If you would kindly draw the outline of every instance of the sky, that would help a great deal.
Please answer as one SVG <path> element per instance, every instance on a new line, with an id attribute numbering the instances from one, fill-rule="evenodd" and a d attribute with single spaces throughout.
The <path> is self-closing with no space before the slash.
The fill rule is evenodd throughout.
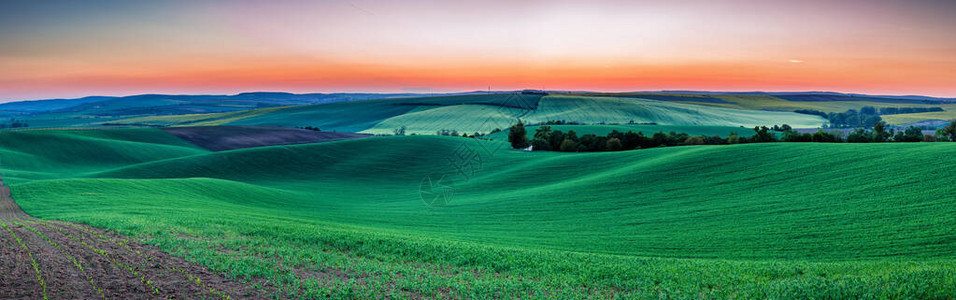
<path id="1" fill-rule="evenodd" d="M 433 92 L 530 89 L 607 91 L 699 90 L 728 91 L 827 91 L 956 97 L 956 1 L 946 0 L 815 0 L 793 1 L 743 0 L 522 1 L 516 0 L 455 1 L 114 1 L 90 0 L 82 1 L 0 1 L 0 101 L 153 93 L 184 94 L 230 94 L 251 91 L 320 92 Z"/>

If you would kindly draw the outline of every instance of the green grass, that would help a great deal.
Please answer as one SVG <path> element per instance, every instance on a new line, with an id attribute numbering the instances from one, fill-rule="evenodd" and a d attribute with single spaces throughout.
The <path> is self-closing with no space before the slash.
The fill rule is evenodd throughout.
<path id="1" fill-rule="evenodd" d="M 816 116 L 805 115 L 788 112 L 755 111 L 706 106 L 633 98 L 593 97 L 558 96 L 543 97 L 536 111 L 525 117 L 530 123 L 543 122 L 550 120 L 563 120 L 587 123 L 628 123 L 632 120 L 636 123 L 654 123 L 662 125 L 693 125 L 740 126 L 751 127 L 761 125 L 788 124 L 796 128 L 813 128 L 821 126 L 825 120 Z"/>
<path id="2" fill-rule="evenodd" d="M 789 124 L 798 128 L 816 128 L 825 122 L 813 116 L 788 113 L 800 109 L 811 109 L 829 112 L 842 112 L 867 106 L 880 107 L 943 107 L 947 112 L 901 116 L 885 116 L 890 124 L 900 125 L 928 120 L 946 120 L 954 118 L 955 104 L 898 103 L 874 101 L 789 101 L 769 95 L 681 95 L 684 99 L 705 98 L 700 101 L 661 101 L 641 99 L 638 94 L 597 94 L 601 96 L 567 95 L 554 95 L 543 97 L 535 95 L 479 94 L 455 96 L 397 98 L 245 110 L 219 113 L 146 116 L 150 111 L 145 106 L 178 103 L 172 100 L 154 99 L 147 103 L 113 101 L 103 108 L 90 107 L 76 112 L 47 113 L 27 117 L 31 127 L 69 127 L 98 126 L 103 123 L 126 124 L 138 126 L 243 125 L 286 126 L 290 127 L 315 126 L 331 131 L 389 134 L 395 129 L 406 125 L 408 133 L 431 134 L 440 129 L 453 129 L 462 132 L 486 132 L 501 126 L 504 116 L 510 117 L 509 124 L 517 117 L 532 122 L 544 122 L 550 120 L 564 120 L 588 123 L 627 123 L 632 120 L 638 123 L 653 123 L 672 125 L 744 126 Z M 125 107 L 144 107 L 143 111 L 134 116 L 96 116 L 92 114 Z M 217 104 L 217 108 L 241 109 L 246 106 Z M 711 97 L 718 99 L 723 102 L 714 102 Z M 209 109 L 207 105 L 196 110 Z"/>
<path id="3" fill-rule="evenodd" d="M 92 138 L 86 131 L 0 132 L 4 168 L 11 173 L 14 197 L 28 213 L 43 218 L 77 221 L 115 230 L 240 279 L 266 279 L 282 288 L 279 295 L 314 298 L 364 297 L 535 298 L 573 297 L 684 298 L 948 298 L 956 297 L 956 218 L 956 198 L 949 171 L 956 167 L 956 150 L 950 143 L 886 144 L 762 144 L 660 148 L 624 152 L 576 153 L 497 151 L 467 180 L 457 176 L 454 199 L 447 207 L 427 208 L 419 197 L 420 182 L 427 174 L 452 173 L 447 161 L 464 145 L 479 150 L 504 143 L 434 136 L 384 137 L 315 144 L 207 152 L 173 141 L 161 130 L 131 130 L 114 134 L 107 130 Z M 75 165 L 58 163 L 77 141 L 83 141 L 80 153 L 126 153 L 124 159 L 100 159 L 82 154 Z M 60 147 L 23 145 L 38 140 Z M 18 162 L 8 164 L 7 155 L 19 153 Z M 138 146 L 160 149 L 148 153 Z"/>
<path id="4" fill-rule="evenodd" d="M 405 126 L 407 134 L 434 134 L 440 130 L 455 130 L 462 133 L 489 132 L 495 129 L 505 129 L 520 119 L 532 123 L 561 120 L 588 123 L 654 123 L 662 125 L 676 125 L 750 127 L 788 124 L 797 128 L 818 127 L 825 122 L 819 117 L 788 112 L 755 111 L 633 98 L 563 96 L 498 95 L 472 95 L 462 96 L 386 99 L 297 106 L 212 114 L 143 117 L 121 120 L 113 123 L 170 126 L 199 125 L 248 125 L 293 127 L 314 126 L 326 131 L 357 132 L 376 134 L 392 134 L 394 130 Z"/>
<path id="5" fill-rule="evenodd" d="M 0 157 L 5 175 L 4 180 L 8 182 L 17 180 L 21 177 L 34 179 L 82 176 L 87 173 L 160 159 L 205 153 L 208 152 L 161 130 L 160 129 L 137 129 L 85 130 L 47 130 L 37 129 L 17 131 L 0 131 Z"/>
<path id="6" fill-rule="evenodd" d="M 886 115 L 882 116 L 883 120 L 892 125 L 899 125 L 915 123 L 926 121 L 947 121 L 956 120 L 956 110 L 946 110 L 948 111 L 936 112 L 916 113 L 908 114 Z"/>
<path id="7" fill-rule="evenodd" d="M 250 125 L 294 127 L 311 126 L 318 127 L 325 131 L 358 132 L 367 130 L 372 133 L 384 133 L 391 134 L 394 129 L 405 126 L 428 129 L 415 129 L 407 133 L 417 132 L 434 134 L 439 128 L 432 124 L 423 125 L 409 120 L 420 121 L 427 119 L 436 120 L 435 116 L 422 118 L 419 114 L 409 117 L 403 115 L 427 111 L 448 106 L 465 107 L 469 108 L 474 106 L 493 107 L 505 105 L 529 108 L 536 104 L 538 96 L 522 96 L 520 101 L 515 101 L 508 95 L 469 95 L 460 96 L 384 99 L 334 103 L 291 107 L 272 113 L 268 113 L 253 117 L 240 119 L 225 124 L 228 125 Z M 377 125 L 381 123 L 394 124 L 395 128 L 389 128 L 385 125 Z M 395 117 L 407 119 L 403 121 L 386 120 Z M 438 122 L 447 122 L 447 120 L 438 120 Z"/>
<path id="8" fill-rule="evenodd" d="M 405 126 L 408 134 L 426 134 L 433 135 L 440 130 L 458 130 L 462 133 L 472 134 L 476 132 L 485 133 L 498 129 L 506 128 L 516 122 L 516 116 L 524 114 L 528 110 L 487 105 L 454 105 L 412 112 L 386 119 L 370 128 L 361 132 L 375 134 L 393 134 L 394 129 Z"/>
<path id="9" fill-rule="evenodd" d="M 273 107 L 271 108 L 255 109 L 231 112 L 216 113 L 173 115 L 149 116 L 142 117 L 128 118 L 106 122 L 109 123 L 122 125 L 173 126 L 213 126 L 220 125 L 277 111 L 287 107 Z"/>
<path id="10" fill-rule="evenodd" d="M 770 95 L 727 95 L 716 94 L 705 96 L 716 98 L 728 103 L 715 103 L 707 99 L 699 101 L 681 101 L 683 103 L 750 110 L 785 111 L 792 111 L 802 109 L 810 109 L 828 112 L 844 112 L 850 109 L 859 110 L 863 107 L 870 106 L 878 108 L 887 107 L 943 107 L 946 111 L 956 110 L 956 104 L 934 104 L 912 103 L 895 103 L 887 101 L 790 101 Z M 703 96 L 695 94 L 682 95 L 674 94 L 663 94 L 661 95 L 682 96 L 690 99 Z M 634 94 L 612 94 L 603 94 L 603 96 L 612 97 L 620 95 L 628 95 L 634 98 Z"/>

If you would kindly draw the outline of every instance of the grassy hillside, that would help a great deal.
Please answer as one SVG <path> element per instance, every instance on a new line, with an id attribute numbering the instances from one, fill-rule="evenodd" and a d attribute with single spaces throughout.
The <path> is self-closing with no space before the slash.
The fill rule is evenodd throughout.
<path id="1" fill-rule="evenodd" d="M 595 94 L 604 97 L 616 97 L 658 99 L 683 103 L 751 110 L 790 111 L 801 109 L 812 109 L 827 112 L 844 112 L 850 109 L 859 110 L 863 106 L 884 107 L 942 107 L 947 110 L 956 110 L 956 103 L 939 104 L 907 99 L 895 99 L 872 97 L 830 96 L 820 96 L 818 101 L 800 101 L 783 99 L 787 96 L 726 94 L 668 94 L 646 93 L 609 93 L 607 94 Z"/>
<path id="2" fill-rule="evenodd" d="M 389 98 L 396 95 L 297 95 L 277 93 L 255 93 L 232 96 L 188 96 L 146 95 L 109 99 L 88 103 L 74 101 L 74 106 L 52 111 L 34 111 L 43 106 L 38 103 L 27 103 L 5 107 L 26 107 L 26 112 L 9 112 L 9 116 L 27 120 L 32 127 L 64 127 L 97 126 L 103 123 L 142 126 L 221 125 L 314 126 L 336 131 L 383 134 L 406 125 L 407 133 L 432 134 L 437 130 L 452 129 L 462 132 L 489 131 L 505 116 L 517 117 L 534 122 L 562 119 L 587 123 L 626 123 L 630 121 L 671 125 L 745 126 L 785 123 L 801 128 L 816 128 L 824 122 L 812 116 L 784 113 L 802 109 L 810 109 L 828 112 L 841 112 L 866 106 L 881 107 L 942 107 L 946 112 L 886 117 L 890 124 L 900 125 L 930 120 L 948 120 L 955 117 L 956 103 L 933 104 L 922 100 L 824 95 L 801 95 L 789 96 L 755 95 L 640 93 L 583 94 L 579 95 L 559 94 L 543 97 L 539 95 L 483 94 L 425 97 Z M 284 107 L 255 109 L 259 104 Z M 64 103 L 53 101 L 51 108 L 61 107 Z M 313 102 L 326 103 L 322 105 L 300 105 Z M 366 100 L 346 101 L 353 98 Z"/>
<path id="3" fill-rule="evenodd" d="M 537 110 L 525 117 L 532 123 L 550 120 L 564 120 L 588 123 L 627 123 L 631 121 L 638 123 L 655 123 L 663 125 L 708 125 L 753 127 L 759 125 L 788 124 L 797 128 L 822 126 L 823 120 L 818 117 L 785 112 L 751 111 L 712 107 L 633 98 L 549 96 L 542 99 Z"/>
<path id="4" fill-rule="evenodd" d="M 947 175 L 956 165 L 956 149 L 947 143 L 895 144 L 763 144 L 679 147 L 608 153 L 573 153 L 501 151 L 483 157 L 482 164 L 467 179 L 456 176 L 448 161 L 463 149 L 497 146 L 502 143 L 433 136 L 384 137 L 306 145 L 266 147 L 210 153 L 180 145 L 153 131 L 136 134 L 161 150 L 120 161 L 89 162 L 77 167 L 45 168 L 49 174 L 33 174 L 25 169 L 52 164 L 63 151 L 45 147 L 27 150 L 21 143 L 4 143 L 3 153 L 29 152 L 18 165 L 3 165 L 18 174 L 12 181 L 15 198 L 27 212 L 39 217 L 79 221 L 120 231 L 239 278 L 267 278 L 292 295 L 312 297 L 372 297 L 381 291 L 396 298 L 416 295 L 488 298 L 493 290 L 503 297 L 589 296 L 758 298 L 948 298 L 956 295 L 956 267 L 952 259 L 956 245 L 956 199 L 940 196 L 956 193 Z M 424 177 L 443 173 L 454 182 L 454 196 L 447 207 L 424 206 L 420 194 Z M 122 152 L 136 142 L 124 137 L 92 140 L 83 148 Z M 20 141 L 42 133 L 50 143 L 75 141 L 72 132 L 18 132 Z"/>
<path id="5" fill-rule="evenodd" d="M 116 125 L 155 126 L 216 126 L 247 118 L 258 116 L 264 114 L 271 113 L 287 107 L 275 107 L 268 108 L 248 110 L 232 112 L 195 114 L 151 116 L 128 118 L 106 122 Z"/>
<path id="6" fill-rule="evenodd" d="M 22 177 L 31 179 L 53 177 L 68 177 L 81 176 L 86 173 L 160 159 L 205 153 L 206 151 L 161 130 L 144 128 L 138 129 L 87 130 L 42 130 L 0 131 L 0 158 L 3 162 L 0 166 L 6 175 L 5 182 L 16 182 Z"/>
<path id="7" fill-rule="evenodd" d="M 948 111 L 936 112 L 916 113 L 908 114 L 886 115 L 882 116 L 885 121 L 890 124 L 908 124 L 929 121 L 949 121 L 956 120 L 956 110 L 946 110 Z"/>
<path id="8" fill-rule="evenodd" d="M 416 115 L 410 117 L 403 114 L 432 110 L 446 106 L 465 107 L 498 107 L 527 109 L 536 106 L 538 96 L 521 96 L 517 99 L 508 94 L 496 94 L 494 95 L 476 95 L 391 99 L 345 102 L 293 107 L 276 112 L 229 122 L 228 125 L 250 125 L 295 127 L 304 126 L 316 126 L 326 131 L 378 133 L 392 133 L 393 129 L 405 126 L 428 129 L 412 130 L 407 133 L 419 132 L 433 134 L 447 119 L 438 119 L 439 124 L 410 124 L 409 118 L 414 121 L 436 120 L 435 117 Z M 406 120 L 390 121 L 385 124 L 394 124 L 395 128 L 376 125 L 390 118 L 401 118 Z"/>
<path id="9" fill-rule="evenodd" d="M 111 123 L 171 126 L 184 125 L 249 125 L 294 127 L 315 126 L 327 131 L 358 132 L 376 134 L 392 134 L 394 130 L 405 126 L 407 134 L 433 134 L 440 130 L 456 130 L 464 133 L 489 132 L 497 128 L 507 128 L 519 118 L 527 122 L 534 123 L 556 120 L 575 121 L 585 123 L 656 123 L 662 125 L 742 126 L 749 127 L 760 125 L 789 124 L 798 128 L 812 128 L 821 126 L 824 121 L 819 117 L 788 112 L 775 112 L 744 110 L 635 98 L 519 95 L 497 94 L 493 95 L 477 95 L 374 100 L 321 104 L 217 114 L 148 117 L 120 120 Z"/>

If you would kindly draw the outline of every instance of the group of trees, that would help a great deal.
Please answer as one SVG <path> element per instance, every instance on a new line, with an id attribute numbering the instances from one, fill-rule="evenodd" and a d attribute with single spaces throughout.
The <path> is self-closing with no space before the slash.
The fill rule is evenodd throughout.
<path id="1" fill-rule="evenodd" d="M 553 130 L 548 126 L 540 126 L 529 141 L 524 124 L 520 122 L 510 128 L 509 141 L 513 148 L 526 148 L 533 145 L 533 151 L 592 152 L 629 150 L 651 148 L 665 146 L 694 145 L 713 145 L 780 142 L 855 143 L 890 142 L 915 142 L 956 141 L 956 119 L 948 125 L 936 131 L 936 135 L 924 135 L 921 128 L 913 126 L 897 131 L 893 128 L 887 129 L 886 122 L 877 122 L 872 129 L 858 128 L 844 135 L 842 130 L 831 132 L 820 130 L 814 133 L 799 133 L 787 125 L 769 127 L 765 126 L 753 127 L 754 134 L 748 137 L 740 136 L 735 132 L 724 138 L 717 135 L 711 136 L 691 136 L 685 133 L 670 132 L 670 133 L 659 132 L 647 137 L 641 132 L 621 132 L 613 130 L 605 136 L 598 136 L 594 134 L 586 134 L 579 137 L 575 131 L 570 130 L 566 133 L 558 130 Z M 781 132 L 778 137 L 773 131 Z"/>
<path id="2" fill-rule="evenodd" d="M 9 122 L 11 123 L 0 123 L 0 129 L 11 128 L 24 128 L 29 126 L 30 125 L 26 122 L 28 121 L 22 120 L 10 119 Z"/>
<path id="3" fill-rule="evenodd" d="M 879 109 L 879 113 L 882 115 L 903 114 L 915 113 L 932 112 L 939 112 L 945 110 L 941 107 L 898 107 L 900 108 L 892 107 L 884 107 Z"/>
<path id="4" fill-rule="evenodd" d="M 436 130 L 436 135 L 443 136 L 467 137 L 474 138 L 479 138 L 484 136 L 485 134 L 480 133 L 476 132 L 471 135 L 467 134 L 468 133 L 462 132 L 461 134 L 456 130 L 442 129 L 437 131 Z M 492 131 L 491 133 L 500 132 L 501 130 L 500 129 L 496 129 L 496 131 Z"/>
<path id="5" fill-rule="evenodd" d="M 305 126 L 303 127 L 297 127 L 297 128 L 309 130 L 314 131 L 320 131 L 322 130 L 318 127 L 310 126 Z"/>
<path id="6" fill-rule="evenodd" d="M 862 108 L 858 111 L 853 109 L 848 110 L 842 113 L 827 113 L 820 111 L 809 109 L 797 110 L 794 112 L 820 116 L 828 120 L 828 124 L 824 127 L 835 128 L 849 128 L 856 127 L 871 128 L 882 120 L 877 109 L 873 107 L 868 106 Z"/>
<path id="7" fill-rule="evenodd" d="M 586 134 L 579 136 L 574 130 L 570 130 L 566 133 L 559 130 L 552 130 L 550 126 L 539 126 L 530 141 L 527 137 L 527 132 L 523 123 L 519 123 L 511 127 L 509 134 L 509 141 L 514 148 L 526 148 L 531 145 L 534 151 L 590 152 L 614 151 L 682 145 L 691 137 L 684 133 L 673 132 L 669 133 L 658 132 L 649 137 L 640 132 L 636 133 L 632 131 L 624 132 L 613 130 L 605 136 L 599 136 L 595 134 Z M 714 137 L 706 137 L 708 141 Z"/>

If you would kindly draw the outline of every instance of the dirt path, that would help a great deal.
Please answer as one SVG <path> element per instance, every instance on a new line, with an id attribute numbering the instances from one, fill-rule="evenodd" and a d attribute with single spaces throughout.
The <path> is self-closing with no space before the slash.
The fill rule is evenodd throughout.
<path id="1" fill-rule="evenodd" d="M 33 218 L 23 212 L 10 196 L 8 187 L 0 185 L 0 267 L 0 299 L 230 299 L 261 298 L 258 293 L 246 284 L 230 280 L 201 266 L 173 257 L 150 246 L 131 242 L 123 237 L 84 225 Z"/>

